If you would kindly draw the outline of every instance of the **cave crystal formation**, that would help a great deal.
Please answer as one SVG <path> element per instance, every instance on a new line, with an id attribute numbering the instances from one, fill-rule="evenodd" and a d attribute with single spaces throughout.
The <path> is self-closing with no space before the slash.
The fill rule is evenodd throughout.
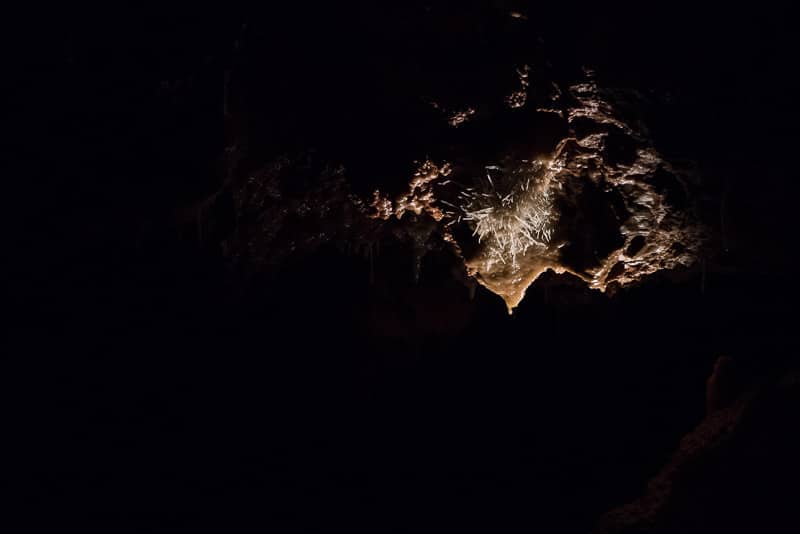
<path id="1" fill-rule="evenodd" d="M 521 95 L 501 103 L 505 113 L 534 122 L 541 117 L 558 121 L 560 133 L 549 151 L 539 153 L 519 142 L 492 161 L 473 162 L 463 155 L 472 149 L 468 145 L 447 160 L 426 158 L 417 163 L 406 190 L 393 196 L 376 189 L 368 199 L 351 192 L 345 167 L 313 162 L 304 155 L 283 158 L 228 184 L 235 202 L 235 232 L 223 240 L 223 247 L 234 261 L 274 265 L 291 254 L 304 254 L 326 241 L 336 241 L 347 249 L 370 247 L 388 236 L 410 243 L 414 256 L 414 279 L 419 279 L 421 258 L 431 250 L 448 248 L 462 265 L 459 270 L 505 300 L 509 313 L 522 301 L 529 286 L 544 272 L 570 273 L 584 281 L 590 289 L 609 292 L 638 283 L 654 273 L 691 266 L 698 257 L 706 236 L 690 201 L 699 176 L 665 160 L 653 146 L 646 128 L 636 115 L 641 96 L 631 91 L 601 89 L 589 72 L 583 82 L 562 86 L 548 80 L 538 84 L 547 88 L 545 99 Z M 443 120 L 450 131 L 483 127 L 476 118 L 478 106 L 472 106 L 456 120 L 444 113 Z M 537 84 L 528 68 L 517 70 L 522 93 Z M 298 175 L 306 186 L 297 188 Z"/>
<path id="2" fill-rule="evenodd" d="M 510 156 L 501 164 L 486 164 L 484 175 L 467 180 L 446 163 L 443 172 L 429 161 L 423 164 L 410 183 L 409 193 L 397 199 L 394 206 L 377 191 L 384 219 L 391 213 L 400 218 L 410 208 L 417 214 L 427 212 L 447 228 L 445 240 L 455 244 L 452 227 L 466 224 L 477 243 L 476 252 L 467 257 L 460 246 L 455 251 L 463 257 L 468 273 L 489 290 L 503 298 L 510 313 L 521 302 L 528 287 L 545 271 L 568 272 L 584 280 L 593 289 L 605 291 L 631 285 L 656 272 L 690 266 L 696 259 L 703 240 L 703 231 L 693 214 L 688 199 L 695 178 L 690 172 L 678 170 L 662 158 L 649 141 L 645 127 L 636 121 L 625 122 L 612 102 L 636 97 L 620 92 L 602 91 L 592 79 L 569 87 L 562 101 L 570 103 L 560 112 L 569 126 L 570 135 L 561 140 L 548 158 L 526 159 L 522 155 Z M 436 185 L 452 182 L 464 183 L 454 202 L 437 196 Z"/>

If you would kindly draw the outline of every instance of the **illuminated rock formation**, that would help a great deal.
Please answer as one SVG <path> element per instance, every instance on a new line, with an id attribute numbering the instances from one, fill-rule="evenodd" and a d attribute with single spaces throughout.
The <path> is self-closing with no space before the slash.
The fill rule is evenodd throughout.
<path id="1" fill-rule="evenodd" d="M 237 231 L 225 240 L 225 250 L 237 261 L 259 265 L 277 265 L 290 254 L 308 252 L 323 242 L 336 241 L 346 248 L 364 248 L 390 235 L 408 243 L 412 249 L 415 281 L 420 275 L 421 258 L 432 248 L 449 248 L 463 262 L 462 270 L 505 300 L 509 313 L 521 302 L 528 287 L 546 270 L 576 275 L 594 290 L 611 291 L 637 283 L 653 273 L 693 265 L 705 238 L 690 201 L 697 177 L 663 159 L 650 140 L 647 129 L 636 116 L 639 96 L 634 92 L 602 90 L 588 71 L 584 80 L 562 88 L 551 80 L 537 80 L 531 68 L 518 69 L 521 88 L 512 105 L 500 101 L 494 121 L 529 121 L 535 137 L 539 129 L 559 132 L 548 149 L 536 148 L 522 137 L 486 160 L 471 157 L 472 146 L 460 146 L 450 139 L 445 142 L 454 147 L 443 160 L 421 159 L 410 177 L 407 190 L 393 196 L 376 188 L 369 199 L 352 193 L 345 168 L 304 156 L 279 159 L 231 183 Z M 473 107 L 455 119 L 446 115 L 442 118 L 454 134 L 488 127 L 475 117 Z M 526 93 L 539 86 L 547 89 L 531 100 Z M 381 184 L 381 168 L 377 168 L 375 184 Z M 288 242 L 280 236 L 293 236 Z"/>
<path id="2" fill-rule="evenodd" d="M 633 121 L 625 122 L 613 105 L 614 98 L 626 94 L 601 91 L 591 79 L 584 83 L 571 86 L 559 102 L 571 135 L 561 140 L 549 156 L 536 158 L 518 149 L 499 162 L 485 162 L 483 176 L 470 176 L 458 163 L 441 175 L 425 173 L 424 187 L 417 176 L 411 181 L 410 194 L 397 200 L 394 212 L 399 219 L 410 205 L 415 213 L 426 211 L 447 227 L 447 237 L 457 225 L 467 225 L 476 243 L 460 243 L 459 251 L 470 248 L 475 252 L 463 256 L 468 270 L 481 284 L 504 299 L 510 311 L 520 303 L 528 287 L 545 271 L 569 272 L 585 280 L 591 288 L 604 291 L 634 284 L 655 272 L 689 266 L 694 262 L 704 238 L 689 201 L 693 175 L 679 170 L 663 159 L 648 140 L 645 128 Z M 459 185 L 456 195 L 439 194 L 436 185 L 445 185 L 444 178 Z"/>

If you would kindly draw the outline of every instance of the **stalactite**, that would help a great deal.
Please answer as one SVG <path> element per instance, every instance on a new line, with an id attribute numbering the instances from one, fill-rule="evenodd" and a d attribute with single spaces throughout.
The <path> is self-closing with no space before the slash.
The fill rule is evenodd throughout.
<path id="1" fill-rule="evenodd" d="M 369 268 L 369 284 L 374 286 L 375 277 L 374 270 L 373 248 L 372 244 L 368 244 Z"/>
<path id="2" fill-rule="evenodd" d="M 704 256 L 701 261 L 701 294 L 703 295 L 705 294 L 706 276 L 706 259 Z"/>
<path id="3" fill-rule="evenodd" d="M 726 228 L 725 213 L 725 209 L 728 192 L 727 182 L 725 188 L 723 192 L 720 204 L 720 226 L 721 230 L 722 246 L 723 252 L 728 252 L 728 245 Z"/>

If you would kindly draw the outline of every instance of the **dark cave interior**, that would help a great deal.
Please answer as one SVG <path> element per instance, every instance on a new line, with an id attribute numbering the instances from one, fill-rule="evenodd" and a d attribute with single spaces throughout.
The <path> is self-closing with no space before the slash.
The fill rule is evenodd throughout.
<path id="1" fill-rule="evenodd" d="M 595 7 L 585 10 L 493 0 L 419 2 L 286 4 L 265 9 L 173 7 L 168 11 L 57 8 L 44 19 L 28 13 L 11 38 L 16 47 L 12 64 L 10 191 L 5 196 L 7 249 L 2 297 L 13 318 L 3 342 L 9 475 L 3 482 L 27 522 L 153 530 L 216 525 L 236 531 L 503 532 L 752 532 L 793 531 L 797 498 L 799 382 L 796 361 L 794 253 L 798 79 L 794 69 L 795 39 L 788 10 L 698 12 L 673 6 L 652 12 Z M 716 236 L 695 266 L 659 273 L 632 287 L 602 294 L 571 274 L 544 273 L 511 316 L 500 298 L 481 286 L 471 299 L 449 250 L 429 250 L 414 283 L 412 248 L 397 230 L 380 240 L 380 252 L 331 242 L 280 257 L 269 268 L 233 266 L 221 242 L 236 229 L 230 203 L 214 203 L 200 226 L 180 215 L 224 186 L 226 142 L 244 138 L 242 168 L 252 170 L 286 153 L 344 167 L 356 194 L 404 189 L 415 160 L 457 157 L 484 162 L 518 147 L 546 152 L 563 136 L 560 123 L 520 115 L 500 120 L 492 107 L 518 82 L 512 67 L 526 61 L 562 82 L 577 80 L 588 65 L 605 86 L 636 89 L 647 104 L 637 109 L 662 155 L 695 166 L 704 181 L 688 198 L 663 174 L 650 178 L 677 211 L 692 203 Z M 564 256 L 578 271 L 593 262 L 592 247 L 616 249 L 622 238 L 605 228 L 621 209 L 606 192 L 590 190 L 568 215 L 573 224 Z M 668 502 L 649 520 L 608 513 L 642 497 L 665 465 L 679 465 L 669 479 Z M 486 102 L 469 127 L 451 131 L 427 102 L 439 99 L 454 107 Z M 293 242 L 307 222 L 290 220 L 274 242 Z M 676 451 L 686 435 L 705 445 L 685 462 Z M 711 436 L 715 412 L 733 420 L 723 440 Z M 612 142 L 610 159 L 626 160 L 632 148 Z M 733 362 L 725 374 L 713 370 L 723 355 Z M 286 188 L 308 188 L 299 175 Z M 643 238 L 628 248 L 633 257 L 643 245 Z"/>

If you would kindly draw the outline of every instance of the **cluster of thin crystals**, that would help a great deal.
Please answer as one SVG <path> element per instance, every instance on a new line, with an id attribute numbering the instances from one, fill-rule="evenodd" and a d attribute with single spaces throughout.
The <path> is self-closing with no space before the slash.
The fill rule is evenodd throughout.
<path id="1" fill-rule="evenodd" d="M 535 163 L 511 173 L 503 173 L 501 168 L 494 166 L 487 167 L 485 178 L 477 182 L 475 186 L 461 191 L 461 218 L 468 222 L 479 242 L 487 248 L 489 264 L 502 263 L 513 267 L 517 265 L 517 258 L 522 256 L 532 247 L 546 247 L 551 239 L 556 218 L 553 193 L 549 185 L 549 178 L 541 176 L 542 164 Z"/>

